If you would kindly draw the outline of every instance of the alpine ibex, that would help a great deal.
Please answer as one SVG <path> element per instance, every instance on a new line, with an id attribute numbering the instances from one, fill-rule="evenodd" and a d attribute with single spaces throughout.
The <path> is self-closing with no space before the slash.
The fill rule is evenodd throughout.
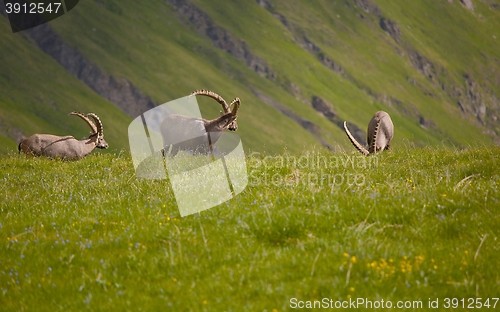
<path id="1" fill-rule="evenodd" d="M 352 143 L 362 154 L 367 155 L 374 154 L 380 151 L 389 149 L 391 140 L 392 140 L 394 133 L 394 127 L 391 119 L 388 113 L 381 111 L 377 111 L 374 115 L 370 121 L 368 126 L 367 137 L 368 146 L 368 150 L 359 143 L 352 135 L 348 129 L 345 120 L 343 125 L 346 133 L 349 139 Z"/>
<path id="2" fill-rule="evenodd" d="M 213 145 L 215 144 L 226 130 L 235 131 L 238 129 L 237 120 L 237 114 L 240 104 L 240 99 L 236 98 L 228 105 L 222 97 L 212 91 L 204 90 L 198 90 L 191 93 L 190 96 L 202 95 L 212 98 L 221 104 L 223 109 L 220 113 L 220 117 L 212 120 L 201 118 L 188 117 L 183 115 L 176 114 L 172 114 L 166 117 L 162 122 L 160 126 L 160 130 L 163 140 L 163 144 L 166 153 L 171 145 L 170 156 L 175 156 L 179 150 L 188 151 L 195 153 L 208 154 Z"/>
<path id="3" fill-rule="evenodd" d="M 102 123 L 98 116 L 92 113 L 84 115 L 84 114 L 76 112 L 72 112 L 68 115 L 75 115 L 83 119 L 91 128 L 91 134 L 87 139 L 79 140 L 76 139 L 72 136 L 59 136 L 48 134 L 35 134 L 23 140 L 18 146 L 18 150 L 23 152 L 28 155 L 42 156 L 72 160 L 81 159 L 90 153 L 95 147 L 103 149 L 108 148 L 108 144 L 103 137 L 103 128 Z M 93 118 L 92 122 L 88 117 Z"/>

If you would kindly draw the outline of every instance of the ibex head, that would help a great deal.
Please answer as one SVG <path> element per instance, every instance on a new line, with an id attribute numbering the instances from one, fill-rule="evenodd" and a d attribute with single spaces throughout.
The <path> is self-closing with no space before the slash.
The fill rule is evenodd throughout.
<path id="1" fill-rule="evenodd" d="M 96 147 L 102 149 L 107 149 L 109 145 L 108 144 L 104 139 L 103 130 L 103 126 L 101 121 L 98 116 L 93 113 L 88 113 L 87 116 L 92 118 L 93 119 L 95 124 L 97 127 L 97 138 Z"/>
<path id="2" fill-rule="evenodd" d="M 81 113 L 77 112 L 72 112 L 68 115 L 75 115 L 81 118 L 88 124 L 91 129 L 91 132 L 89 138 L 94 138 L 95 136 L 95 143 L 97 148 L 104 149 L 108 148 L 108 144 L 104 139 L 103 130 L 103 126 L 101 121 L 99 117 L 93 113 L 89 113 L 85 115 Z M 88 117 L 92 117 L 93 121 L 88 118 Z"/>
<path id="3" fill-rule="evenodd" d="M 348 129 L 345 120 L 343 125 L 346 133 L 348 137 L 351 142 L 362 154 L 367 155 L 371 155 L 383 150 L 388 150 L 390 147 L 390 143 L 393 137 L 394 133 L 394 126 L 390 117 L 389 114 L 383 111 L 377 111 L 374 115 L 370 121 L 368 126 L 367 137 L 368 146 L 368 150 L 359 143 L 352 135 Z"/>
<path id="4" fill-rule="evenodd" d="M 227 129 L 231 131 L 236 131 L 238 127 L 236 120 L 237 118 L 237 114 L 240 104 L 239 100 L 240 99 L 236 98 L 237 102 L 233 101 L 232 106 L 232 110 L 226 113 L 221 113 L 220 117 L 214 120 L 207 122 L 206 127 L 210 127 L 211 123 L 213 125 L 212 129 L 208 129 L 207 131 L 215 132 L 219 132 L 223 131 Z"/>

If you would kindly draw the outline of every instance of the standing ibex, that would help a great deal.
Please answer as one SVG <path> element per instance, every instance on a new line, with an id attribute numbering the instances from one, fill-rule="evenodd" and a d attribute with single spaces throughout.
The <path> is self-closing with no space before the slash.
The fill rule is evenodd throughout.
<path id="1" fill-rule="evenodd" d="M 223 110 L 218 118 L 211 120 L 200 118 L 189 117 L 177 114 L 172 114 L 166 117 L 160 125 L 160 131 L 162 135 L 165 152 L 168 152 L 169 145 L 172 145 L 170 156 L 176 155 L 179 150 L 189 151 L 195 153 L 208 154 L 213 145 L 215 144 L 226 130 L 235 131 L 239 128 L 236 121 L 238 111 L 240 104 L 240 99 L 235 97 L 229 106 L 222 97 L 212 91 L 204 90 L 198 90 L 191 93 L 190 96 L 203 95 L 211 98 L 219 102 L 222 106 Z"/>
<path id="2" fill-rule="evenodd" d="M 353 137 L 348 129 L 345 120 L 343 125 L 346 133 L 348 137 L 352 143 L 359 151 L 365 155 L 375 154 L 379 151 L 388 150 L 392 139 L 394 134 L 394 127 L 391 119 L 388 113 L 381 111 L 377 111 L 374 115 L 370 121 L 368 126 L 367 137 L 368 146 L 368 150 L 364 147 Z"/>
<path id="3" fill-rule="evenodd" d="M 72 112 L 68 115 L 75 115 L 83 119 L 91 128 L 91 134 L 87 139 L 79 140 L 76 139 L 72 136 L 59 136 L 48 134 L 35 134 L 25 139 L 19 143 L 18 150 L 30 155 L 51 157 L 72 160 L 81 159 L 91 152 L 95 147 L 103 149 L 108 148 L 108 144 L 103 137 L 103 128 L 102 123 L 98 116 L 92 113 L 84 115 L 84 114 L 76 112 Z M 94 120 L 92 121 L 87 117 L 90 117 Z"/>

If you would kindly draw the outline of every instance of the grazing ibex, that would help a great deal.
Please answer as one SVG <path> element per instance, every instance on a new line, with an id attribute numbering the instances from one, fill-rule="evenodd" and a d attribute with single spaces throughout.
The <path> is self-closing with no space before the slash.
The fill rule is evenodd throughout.
<path id="1" fill-rule="evenodd" d="M 84 115 L 84 114 L 76 112 L 72 112 L 68 115 L 75 115 L 83 119 L 91 128 L 91 134 L 87 139 L 79 140 L 75 139 L 73 136 L 59 136 L 48 134 L 35 134 L 25 139 L 19 143 L 18 150 L 24 152 L 25 154 L 37 156 L 42 156 L 72 160 L 81 159 L 90 153 L 95 147 L 103 149 L 108 148 L 108 144 L 103 137 L 103 128 L 102 123 L 98 116 L 92 113 Z M 94 120 L 92 121 L 87 117 L 90 117 Z"/>
<path id="2" fill-rule="evenodd" d="M 163 140 L 164 152 L 168 152 L 170 145 L 172 146 L 170 153 L 171 156 L 175 156 L 179 150 L 188 151 L 195 153 L 208 154 L 213 145 L 215 144 L 226 130 L 235 131 L 238 129 L 237 120 L 237 114 L 240 104 L 240 99 L 235 97 L 229 106 L 222 97 L 212 91 L 204 90 L 198 90 L 191 93 L 190 96 L 202 95 L 212 98 L 221 104 L 223 109 L 220 113 L 220 117 L 212 120 L 201 118 L 188 117 L 183 115 L 175 114 L 171 114 L 164 119 L 160 126 L 160 130 Z"/>
<path id="3" fill-rule="evenodd" d="M 375 154 L 379 151 L 388 150 L 392 139 L 394 134 L 394 127 L 391 119 L 388 113 L 381 111 L 377 111 L 374 115 L 370 121 L 368 126 L 367 137 L 368 146 L 368 150 L 359 143 L 352 135 L 348 129 L 345 120 L 343 125 L 346 133 L 349 139 L 352 143 L 359 151 L 365 155 Z"/>

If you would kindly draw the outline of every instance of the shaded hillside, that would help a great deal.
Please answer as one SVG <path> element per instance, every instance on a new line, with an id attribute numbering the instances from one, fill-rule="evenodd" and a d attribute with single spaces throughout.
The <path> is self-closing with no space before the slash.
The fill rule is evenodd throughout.
<path id="1" fill-rule="evenodd" d="M 426 0 L 398 5 L 391 1 L 370 0 L 318 1 L 311 3 L 296 0 L 278 1 L 265 0 L 247 1 L 156 0 L 143 3 L 128 1 L 97 0 L 82 2 L 68 14 L 47 24 L 22 33 L 11 34 L 6 18 L 0 16 L 1 44 L 10 47 L 1 51 L 0 140 L 12 146 L 23 136 L 34 132 L 75 133 L 74 123 L 65 115 L 71 110 L 94 111 L 103 114 L 106 130 L 118 149 L 127 147 L 126 129 L 131 119 L 151 107 L 186 95 L 198 88 L 212 89 L 229 100 L 237 96 L 242 99 L 239 133 L 247 149 L 276 152 L 285 147 L 294 152 L 317 145 L 332 149 L 350 146 L 340 126 L 345 119 L 349 121 L 357 137 L 364 141 L 366 125 L 375 111 L 384 109 L 390 113 L 396 126 L 395 149 L 405 138 L 417 146 L 441 144 L 499 143 L 500 86 L 500 51 L 495 49 L 500 31 L 500 2 L 491 0 L 479 1 Z M 202 114 L 208 118 L 216 117 L 220 108 L 213 101 L 200 100 Z"/>

